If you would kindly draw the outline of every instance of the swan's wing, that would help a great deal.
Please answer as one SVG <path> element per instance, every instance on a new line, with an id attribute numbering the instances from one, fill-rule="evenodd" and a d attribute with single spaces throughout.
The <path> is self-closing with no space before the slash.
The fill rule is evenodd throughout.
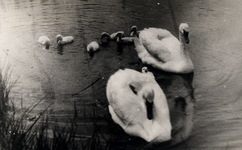
<path id="1" fill-rule="evenodd" d="M 162 38 L 166 38 L 172 36 L 173 36 L 168 30 L 159 28 L 154 28 L 152 27 L 144 30 L 150 32 L 155 35 L 156 35 L 156 36 L 160 41 Z"/>
<path id="2" fill-rule="evenodd" d="M 144 139 L 149 142 L 151 138 L 150 136 L 149 130 L 150 130 L 152 130 L 151 121 L 148 121 L 149 123 L 147 124 L 147 121 L 144 120 L 143 116 L 146 114 L 144 114 L 141 116 L 139 115 L 134 118 L 133 117 L 134 121 L 132 121 L 127 124 L 124 123 L 116 114 L 111 106 L 109 105 L 108 107 L 109 111 L 112 116 L 112 118 L 114 121 L 116 123 L 120 125 L 126 133 L 135 136 L 140 137 Z M 143 125 L 148 125 L 148 126 L 143 127 L 145 126 Z M 148 120 L 147 118 L 145 119 Z M 138 119 L 138 123 L 137 121 Z M 150 129 L 148 130 L 146 129 Z"/>
<path id="3" fill-rule="evenodd" d="M 159 139 L 161 135 L 160 130 L 162 130 L 162 127 L 154 121 L 150 120 L 149 121 L 146 117 L 146 120 L 144 120 L 141 122 L 135 124 L 131 124 L 129 125 L 124 128 L 125 132 L 131 135 L 140 137 L 147 141 L 148 142 L 156 141 L 158 137 Z"/>
<path id="4" fill-rule="evenodd" d="M 148 142 L 150 141 L 150 139 L 149 134 L 147 130 L 144 130 L 144 128 L 142 124 L 133 124 L 135 125 L 130 125 L 125 128 L 124 127 L 125 132 L 131 135 L 143 138 L 145 140 Z M 152 128 L 151 126 L 148 127 Z"/>
<path id="5" fill-rule="evenodd" d="M 158 38 L 156 34 L 149 31 L 150 30 L 146 31 L 147 30 L 140 32 L 140 38 L 141 42 L 145 48 L 150 54 L 159 59 L 160 59 L 160 61 L 166 62 L 167 58 L 169 58 L 170 54 L 169 46 L 166 42 L 162 42 L 164 41 L 159 39 Z"/>
<path id="6" fill-rule="evenodd" d="M 70 36 L 67 36 L 63 37 L 63 42 L 67 43 L 72 42 L 74 41 L 74 37 Z"/>
<path id="7" fill-rule="evenodd" d="M 143 63 L 150 65 L 155 68 L 158 69 L 169 72 L 175 72 L 179 73 L 180 72 L 179 68 L 180 70 L 180 66 L 178 65 L 181 65 L 176 62 L 167 62 L 165 63 L 154 57 L 148 53 L 147 52 L 144 56 L 144 54 L 139 58 L 141 59 Z"/>
<path id="8" fill-rule="evenodd" d="M 149 61 L 146 62 L 146 60 L 149 60 L 149 57 L 153 57 L 147 50 L 143 45 L 140 39 L 136 37 L 135 36 L 134 41 L 135 49 L 137 53 L 139 58 L 141 59 L 143 63 L 148 63 Z"/>
<path id="9" fill-rule="evenodd" d="M 159 58 L 161 61 L 165 62 L 169 61 L 170 57 L 174 55 L 179 55 L 175 53 L 180 53 L 181 49 L 180 41 L 168 31 L 164 29 L 154 28 L 150 28 L 146 30 L 145 30 L 140 33 L 140 38 L 142 42 L 142 43 L 149 53 L 150 53 L 155 57 Z M 174 53 L 176 54 L 173 54 Z"/>
<path id="10" fill-rule="evenodd" d="M 146 52 L 141 53 L 143 54 L 139 54 L 139 58 L 141 59 L 143 63 L 150 65 L 158 69 L 161 69 L 164 63 L 155 57 L 150 54 L 150 53 L 146 51 Z"/>
<path id="11" fill-rule="evenodd" d="M 164 63 L 153 56 L 148 52 L 141 42 L 140 39 L 139 40 L 136 36 L 134 39 L 135 49 L 139 57 L 142 61 L 143 63 L 153 66 L 155 68 L 163 70 L 164 68 Z"/>
<path id="12" fill-rule="evenodd" d="M 135 49 L 138 54 L 144 52 L 142 51 L 147 51 L 143 45 L 141 41 L 138 37 L 134 37 L 133 40 L 134 41 Z"/>
<path id="13" fill-rule="evenodd" d="M 113 120 L 114 120 L 115 123 L 119 124 L 122 128 L 126 128 L 126 126 L 123 122 L 117 115 L 111 106 L 110 104 L 108 107 L 108 108 Z"/>
<path id="14" fill-rule="evenodd" d="M 39 36 L 38 42 L 42 44 L 46 44 L 50 43 L 50 39 L 46 36 L 41 36 L 40 38 Z"/>

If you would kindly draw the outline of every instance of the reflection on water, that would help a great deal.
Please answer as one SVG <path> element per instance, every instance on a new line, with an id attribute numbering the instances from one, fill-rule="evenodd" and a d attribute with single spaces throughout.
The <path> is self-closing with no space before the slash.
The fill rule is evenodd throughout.
<path id="1" fill-rule="evenodd" d="M 59 45 L 58 47 L 57 45 L 58 53 L 58 54 L 63 55 L 63 46 Z"/>
<path id="2" fill-rule="evenodd" d="M 128 68 L 140 70 L 142 66 L 132 45 L 117 46 L 116 42 L 111 42 L 107 45 L 101 45 L 100 49 L 91 60 L 86 50 L 86 45 L 92 41 L 99 41 L 100 35 L 104 31 L 111 33 L 122 30 L 128 35 L 131 26 L 136 25 L 141 29 L 145 27 L 156 27 L 165 28 L 176 35 L 174 28 L 174 17 L 172 17 L 168 1 L 148 0 L 132 1 L 121 0 L 103 1 L 93 0 L 42 0 L 38 1 L 28 0 L 0 0 L 0 51 L 1 63 L 8 62 L 13 66 L 13 79 L 20 78 L 13 90 L 12 95 L 16 103 L 21 103 L 17 100 L 22 98 L 25 108 L 42 98 L 46 99 L 36 112 L 41 110 L 50 103 L 55 103 L 49 113 L 53 116 L 57 117 L 60 122 L 67 122 L 74 112 L 73 103 L 77 103 L 78 126 L 82 127 L 79 132 L 89 135 L 93 128 L 85 124 L 91 124 L 91 117 L 102 118 L 96 122 L 103 124 L 103 116 L 108 116 L 105 90 L 107 81 L 111 74 L 121 68 Z M 183 3 L 177 0 L 170 1 L 177 22 L 188 22 L 191 27 L 191 43 L 187 46 L 195 67 L 195 74 L 180 75 L 165 73 L 154 70 L 157 81 L 165 92 L 168 100 L 173 128 L 173 142 L 182 141 L 187 135 L 192 134 L 188 141 L 182 143 L 179 148 L 189 147 L 227 147 L 221 143 L 228 143 L 228 147 L 236 146 L 242 142 L 235 138 L 231 139 L 231 136 L 239 137 L 238 129 L 241 124 L 241 94 L 242 89 L 239 83 L 242 76 L 241 64 L 242 48 L 238 41 L 242 33 L 239 24 L 233 24 L 239 17 L 240 8 L 235 3 L 223 1 L 206 2 L 189 0 Z M 124 145 L 123 141 L 129 144 L 125 146 L 142 147 L 142 141 L 128 137 L 121 130 L 118 137 L 121 139 L 117 145 Z M 57 34 L 70 35 L 75 38 L 75 42 L 58 48 L 55 37 Z M 43 50 L 41 45 L 36 42 L 41 35 L 47 35 L 52 41 L 49 50 Z M 196 108 L 195 115 L 193 115 L 194 99 L 196 99 Z M 194 129 L 191 133 L 193 124 L 192 117 L 194 116 Z M 76 92 L 86 89 L 74 96 Z M 108 126 L 102 126 L 106 131 Z M 225 136 L 227 133 L 230 137 Z"/>

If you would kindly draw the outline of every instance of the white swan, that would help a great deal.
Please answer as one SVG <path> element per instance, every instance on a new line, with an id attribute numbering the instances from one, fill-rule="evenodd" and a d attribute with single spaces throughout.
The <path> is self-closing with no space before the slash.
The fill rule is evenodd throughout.
<path id="1" fill-rule="evenodd" d="M 171 125 L 170 121 L 169 110 L 166 97 L 161 89 L 155 80 L 152 73 L 141 73 L 134 70 L 128 69 L 120 70 L 113 74 L 108 81 L 106 91 L 107 96 L 109 104 L 108 108 L 114 122 L 118 124 L 122 127 L 125 132 L 131 135 L 140 137 L 149 142 L 161 142 L 166 141 L 171 139 Z M 151 110 L 153 116 L 152 120 L 148 119 L 146 102 L 153 103 Z"/>
<path id="2" fill-rule="evenodd" d="M 139 40 L 135 39 L 134 41 L 135 45 L 135 49 L 137 52 L 139 57 L 142 61 L 142 62 L 150 65 L 154 67 L 155 68 L 163 70 L 168 72 L 181 73 L 189 73 L 193 71 L 194 67 L 189 55 L 188 51 L 184 48 L 184 44 L 189 42 L 188 35 L 189 31 L 189 27 L 187 23 L 181 23 L 179 27 L 179 40 L 168 31 L 164 29 L 156 28 L 150 28 L 139 31 L 138 35 L 137 28 L 135 25 L 131 30 L 131 35 L 135 33 L 135 34 L 139 36 Z"/>
<path id="3" fill-rule="evenodd" d="M 134 37 L 124 37 L 122 33 L 119 33 L 116 35 L 117 39 L 117 43 L 122 44 L 127 44 L 134 43 Z"/>
<path id="4" fill-rule="evenodd" d="M 46 36 L 40 36 L 38 40 L 39 43 L 43 45 L 44 45 L 46 46 L 42 49 L 49 49 L 49 47 L 51 43 L 50 39 Z"/>
<path id="5" fill-rule="evenodd" d="M 95 41 L 92 42 L 87 45 L 87 50 L 89 54 L 90 57 L 93 57 L 94 56 L 94 52 L 98 50 L 99 48 L 99 44 Z"/>
<path id="6" fill-rule="evenodd" d="M 118 39 L 117 38 L 117 36 L 119 33 L 124 34 L 124 31 L 118 31 L 114 33 L 113 32 L 110 36 L 110 34 L 106 32 L 102 32 L 101 35 L 101 42 L 104 44 L 108 43 L 110 41 Z"/>
<path id="7" fill-rule="evenodd" d="M 62 45 L 72 43 L 74 41 L 74 37 L 72 36 L 67 36 L 63 37 L 63 36 L 59 34 L 56 36 L 58 45 Z"/>

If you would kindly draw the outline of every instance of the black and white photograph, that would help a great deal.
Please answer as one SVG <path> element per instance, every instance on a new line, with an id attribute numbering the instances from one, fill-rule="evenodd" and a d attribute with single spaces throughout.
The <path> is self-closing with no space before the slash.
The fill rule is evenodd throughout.
<path id="1" fill-rule="evenodd" d="M 0 150 L 242 150 L 242 15 L 242 1 L 238 0 L 0 0 Z"/>

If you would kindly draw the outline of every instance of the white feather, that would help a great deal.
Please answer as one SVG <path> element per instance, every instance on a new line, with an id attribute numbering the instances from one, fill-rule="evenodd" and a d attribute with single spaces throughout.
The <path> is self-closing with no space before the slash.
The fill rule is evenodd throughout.
<path id="1" fill-rule="evenodd" d="M 113 120 L 123 128 L 125 132 L 131 135 L 140 137 L 149 142 L 161 142 L 166 141 L 171 139 L 171 125 L 170 121 L 169 110 L 166 97 L 160 87 L 155 80 L 152 73 L 141 73 L 134 70 L 128 69 L 120 70 L 110 77 L 110 79 L 108 80 L 106 92 L 109 104 L 108 107 Z M 146 98 L 149 101 L 153 101 L 153 119 L 149 120 L 147 117 L 147 110 L 145 104 Z M 133 93 L 135 92 L 129 86 L 134 86 L 137 93 Z"/>
<path id="2" fill-rule="evenodd" d="M 189 31 L 189 27 L 186 23 L 182 23 L 179 28 L 179 40 L 168 31 L 164 29 L 156 28 L 150 28 L 139 31 L 139 40 L 134 40 L 135 45 L 135 49 L 137 52 L 139 57 L 142 61 L 144 63 L 151 65 L 156 68 L 164 71 L 178 73 L 189 73 L 193 71 L 194 67 L 192 62 L 186 49 L 184 49 L 184 35 L 183 30 Z"/>
<path id="3" fill-rule="evenodd" d="M 99 48 L 99 44 L 95 41 L 92 42 L 87 45 L 87 51 L 93 51 L 93 52 L 98 50 Z"/>
<path id="4" fill-rule="evenodd" d="M 48 49 L 48 48 L 51 43 L 50 39 L 46 36 L 40 36 L 38 40 L 39 43 L 43 45 L 45 45 L 44 49 Z"/>
<path id="5" fill-rule="evenodd" d="M 56 36 L 58 45 L 62 45 L 72 43 L 74 41 L 74 37 L 72 36 L 67 36 L 63 37 L 63 36 L 59 34 Z"/>

